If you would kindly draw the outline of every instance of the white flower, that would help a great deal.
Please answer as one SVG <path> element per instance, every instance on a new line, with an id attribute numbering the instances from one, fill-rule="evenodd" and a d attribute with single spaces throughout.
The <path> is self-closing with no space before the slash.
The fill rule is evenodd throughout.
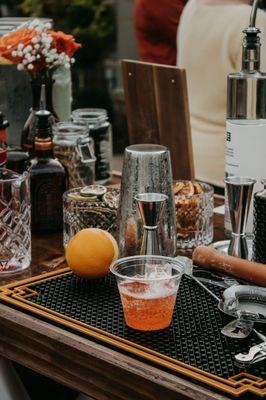
<path id="1" fill-rule="evenodd" d="M 33 19 L 35 20 L 30 21 L 30 25 L 34 27 L 40 25 L 42 25 L 41 21 L 37 18 Z"/>
<path id="2" fill-rule="evenodd" d="M 50 44 L 52 40 L 52 39 L 49 34 L 48 36 L 46 33 L 42 33 L 41 37 L 41 41 L 45 44 Z"/>
<path id="3" fill-rule="evenodd" d="M 40 59 L 40 55 L 38 53 L 36 56 L 36 59 Z"/>
<path id="4" fill-rule="evenodd" d="M 17 69 L 20 71 L 22 71 L 24 69 L 24 65 L 20 63 L 17 65 Z"/>
<path id="5" fill-rule="evenodd" d="M 29 63 L 33 63 L 31 62 L 35 61 L 36 57 L 34 56 L 29 56 L 31 57 L 27 57 L 29 58 L 27 59 Z"/>
<path id="6" fill-rule="evenodd" d="M 23 52 L 22 51 L 18 51 L 17 54 L 20 58 L 21 57 L 23 56 Z"/>
<path id="7" fill-rule="evenodd" d="M 39 41 L 37 37 L 33 37 L 31 41 L 32 43 L 36 45 L 38 42 Z"/>
<path id="8" fill-rule="evenodd" d="M 11 53 L 12 57 L 17 57 L 17 51 L 14 51 L 14 49 Z"/>
<path id="9" fill-rule="evenodd" d="M 70 63 L 66 63 L 65 65 L 64 63 L 64 67 L 67 69 L 71 68 L 70 67 Z"/>
<path id="10" fill-rule="evenodd" d="M 23 49 L 23 53 L 26 54 L 32 51 L 33 49 L 34 48 L 30 45 L 28 45 Z"/>
<path id="11" fill-rule="evenodd" d="M 50 30 L 52 27 L 51 23 L 48 22 L 44 24 L 44 27 L 48 30 Z"/>
<path id="12" fill-rule="evenodd" d="M 24 65 L 28 64 L 28 60 L 26 59 L 25 58 L 22 62 L 23 66 Z"/>
<path id="13" fill-rule="evenodd" d="M 27 69 L 29 70 L 33 70 L 34 67 L 33 64 L 28 64 Z"/>
<path id="14" fill-rule="evenodd" d="M 18 52 L 19 51 L 22 51 L 24 47 L 25 46 L 21 43 L 19 43 L 17 47 Z"/>
<path id="15" fill-rule="evenodd" d="M 73 65 L 76 61 L 75 58 L 71 58 L 70 61 Z"/>
<path id="16" fill-rule="evenodd" d="M 39 45 L 38 43 L 34 45 L 34 47 L 37 51 L 40 47 L 40 43 Z"/>

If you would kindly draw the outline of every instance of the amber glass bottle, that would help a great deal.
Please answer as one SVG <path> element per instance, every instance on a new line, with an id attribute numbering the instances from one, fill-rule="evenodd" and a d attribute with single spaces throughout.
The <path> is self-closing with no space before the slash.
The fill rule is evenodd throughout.
<path id="1" fill-rule="evenodd" d="M 31 192 L 32 214 L 32 230 L 34 233 L 55 232 L 61 230 L 63 222 L 62 201 L 62 196 L 66 188 L 66 173 L 64 168 L 59 161 L 54 158 L 52 146 L 50 119 L 50 112 L 45 110 L 41 110 L 36 113 L 37 122 L 34 146 L 35 156 L 31 161 L 29 170 L 31 178 Z"/>
<path id="2" fill-rule="evenodd" d="M 21 142 L 21 148 L 29 153 L 30 157 L 33 157 L 34 153 L 34 141 L 35 137 L 37 120 L 36 113 L 40 110 L 45 109 L 49 110 L 50 114 L 49 119 L 51 124 L 59 121 L 57 116 L 54 110 L 52 98 L 53 80 L 49 80 L 42 84 L 42 82 L 33 79 L 31 82 L 32 92 L 32 107 L 28 118 L 26 121 L 22 131 Z"/>

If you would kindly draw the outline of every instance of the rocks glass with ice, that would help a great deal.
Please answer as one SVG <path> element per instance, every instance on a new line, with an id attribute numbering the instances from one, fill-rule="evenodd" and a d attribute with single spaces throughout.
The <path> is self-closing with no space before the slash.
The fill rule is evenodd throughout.
<path id="1" fill-rule="evenodd" d="M 31 253 L 30 202 L 29 179 L 28 172 L 21 175 L 7 169 L 1 168 L 0 171 L 0 275 L 7 273 L 12 273 L 19 272 L 29 267 L 31 259 Z"/>
<path id="2" fill-rule="evenodd" d="M 136 256 L 118 259 L 111 266 L 111 272 L 116 276 L 126 323 L 131 328 L 144 331 L 154 331 L 163 329 L 168 327 L 171 322 L 177 294 L 183 271 L 183 267 L 178 260 L 162 256 Z"/>

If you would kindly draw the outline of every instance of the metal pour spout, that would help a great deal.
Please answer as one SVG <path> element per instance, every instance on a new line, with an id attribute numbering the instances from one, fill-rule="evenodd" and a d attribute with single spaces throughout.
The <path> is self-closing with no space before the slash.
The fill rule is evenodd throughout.
<path id="1" fill-rule="evenodd" d="M 158 233 L 158 228 L 160 219 L 168 196 L 160 193 L 144 193 L 142 194 L 138 194 L 135 198 L 137 202 L 140 213 L 143 223 L 143 228 L 144 228 L 141 248 L 140 253 L 142 255 L 157 255 L 161 254 L 161 251 Z"/>
<path id="2" fill-rule="evenodd" d="M 253 188 L 256 181 L 252 179 L 244 177 L 237 177 L 233 176 L 225 179 L 231 221 L 232 227 L 232 235 L 228 250 L 228 254 L 239 258 L 248 259 L 248 250 L 246 238 L 246 227 L 251 199 Z"/>
<path id="3" fill-rule="evenodd" d="M 253 2 L 252 9 L 250 17 L 250 24 L 249 26 L 253 28 L 254 27 L 256 26 L 257 8 L 258 9 L 259 0 L 254 0 Z"/>

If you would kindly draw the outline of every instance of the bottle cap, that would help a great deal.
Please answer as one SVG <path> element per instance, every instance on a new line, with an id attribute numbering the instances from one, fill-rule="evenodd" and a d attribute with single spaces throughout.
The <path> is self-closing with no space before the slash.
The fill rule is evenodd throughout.
<path id="1" fill-rule="evenodd" d="M 9 125 L 9 124 L 8 120 L 6 120 L 4 119 L 4 115 L 0 110 L 0 130 L 2 130 L 6 129 Z"/>
<path id="2" fill-rule="evenodd" d="M 51 114 L 49 111 L 45 110 L 40 110 L 35 113 L 35 114 L 37 118 L 37 129 L 41 129 L 41 130 L 45 129 L 50 128 L 50 123 L 49 119 L 51 115 Z"/>

